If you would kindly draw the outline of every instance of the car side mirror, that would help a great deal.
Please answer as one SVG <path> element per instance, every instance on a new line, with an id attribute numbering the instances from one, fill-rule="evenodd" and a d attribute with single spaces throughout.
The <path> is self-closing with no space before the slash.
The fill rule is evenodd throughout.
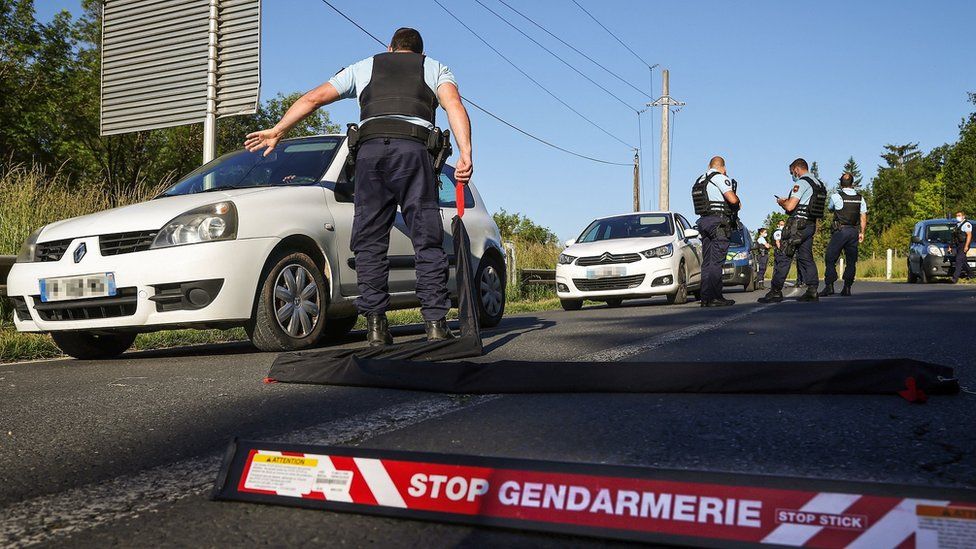
<path id="1" fill-rule="evenodd" d="M 570 239 L 565 242 L 565 247 L 569 247 L 575 244 L 576 242 L 576 240 L 574 239 Z"/>
<path id="2" fill-rule="evenodd" d="M 917 236 L 912 236 L 911 241 L 914 244 L 921 244 L 923 243 L 921 239 Z"/>
<path id="3" fill-rule="evenodd" d="M 700 232 L 698 230 L 694 229 L 685 229 L 684 232 L 684 236 L 686 239 L 690 239 L 697 238 L 700 236 Z"/>

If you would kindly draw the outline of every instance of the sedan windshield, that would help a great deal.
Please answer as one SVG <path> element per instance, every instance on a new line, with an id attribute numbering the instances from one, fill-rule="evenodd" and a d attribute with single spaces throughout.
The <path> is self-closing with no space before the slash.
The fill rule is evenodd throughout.
<path id="1" fill-rule="evenodd" d="M 579 242 L 592 242 L 615 239 L 664 236 L 672 235 L 674 230 L 671 216 L 663 214 L 636 214 L 597 220 L 583 231 Z"/>
<path id="2" fill-rule="evenodd" d="M 245 150 L 229 153 L 202 166 L 188 175 L 164 192 L 161 196 L 177 196 L 228 189 L 274 186 L 306 185 L 318 182 L 329 166 L 341 141 L 341 137 L 322 137 L 281 142 L 266 158 L 262 152 L 252 153 Z"/>

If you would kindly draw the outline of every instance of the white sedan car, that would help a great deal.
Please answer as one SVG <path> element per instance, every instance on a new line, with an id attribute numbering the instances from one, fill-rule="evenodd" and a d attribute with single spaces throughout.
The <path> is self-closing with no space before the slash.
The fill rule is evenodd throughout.
<path id="1" fill-rule="evenodd" d="M 683 216 L 674 212 L 638 212 L 618 215 L 595 220 L 585 229 L 577 240 L 568 242 L 568 246 L 559 257 L 556 272 L 557 292 L 564 310 L 579 310 L 585 300 L 603 301 L 612 306 L 618 306 L 626 299 L 665 295 L 669 303 L 677 304 L 686 303 L 689 292 L 697 297 L 700 291 L 702 254 L 699 234 Z"/>
<path id="2" fill-rule="evenodd" d="M 49 332 L 63 352 L 81 359 L 114 357 L 128 349 L 137 333 L 164 329 L 244 327 L 259 350 L 295 350 L 346 334 L 355 324 L 357 291 L 354 254 L 350 251 L 354 184 L 348 181 L 344 135 L 333 135 L 285 140 L 268 157 L 237 150 L 192 172 L 154 200 L 50 224 L 30 235 L 8 277 L 8 293 L 15 306 L 15 326 L 23 332 Z M 475 187 L 467 186 L 464 221 L 469 234 L 482 324 L 493 327 L 502 319 L 505 303 L 505 263 L 500 234 Z M 389 243 L 391 308 L 417 307 L 413 249 L 401 214 L 397 215 Z M 457 214 L 452 168 L 447 166 L 441 176 L 440 207 L 444 225 L 445 247 L 454 265 L 449 221 Z M 456 291 L 453 268 L 450 285 Z"/>

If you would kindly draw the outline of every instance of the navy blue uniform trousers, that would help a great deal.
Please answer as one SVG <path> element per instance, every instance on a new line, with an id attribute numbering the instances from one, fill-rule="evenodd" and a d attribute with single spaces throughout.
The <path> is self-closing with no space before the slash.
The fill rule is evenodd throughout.
<path id="1" fill-rule="evenodd" d="M 718 299 L 723 299 L 723 293 L 722 270 L 730 244 L 729 236 L 727 232 L 728 228 L 722 229 L 723 217 L 716 215 L 709 215 L 698 218 L 697 225 L 703 242 L 701 274 L 701 298 L 702 302 Z"/>
<path id="2" fill-rule="evenodd" d="M 351 240 L 351 247 L 356 259 L 356 269 L 360 296 L 356 303 L 361 314 L 384 313 L 389 307 L 389 241 L 399 205 L 414 248 L 417 281 L 416 290 L 425 320 L 438 320 L 444 318 L 450 307 L 448 291 L 448 259 L 443 247 L 444 233 L 431 157 L 424 144 L 410 139 L 376 138 L 361 144 L 356 158 L 354 203 L 355 209 Z"/>
<path id="3" fill-rule="evenodd" d="M 766 271 L 768 266 L 769 254 L 765 247 L 761 247 L 763 251 L 757 254 L 758 271 L 757 276 L 757 280 L 762 281 L 764 280 Z"/>
<path id="4" fill-rule="evenodd" d="M 813 256 L 813 241 L 816 230 L 816 222 L 792 219 L 788 223 L 788 227 L 794 222 L 805 226 L 799 230 L 800 242 L 794 253 L 800 281 L 806 285 L 815 287 L 819 285 L 819 276 Z M 782 252 L 776 255 L 773 276 L 771 283 L 771 288 L 780 292 L 784 285 L 794 258 Z M 782 247 L 787 245 L 787 239 L 786 230 L 784 230 L 784 238 L 781 242 Z"/>
<path id="5" fill-rule="evenodd" d="M 825 275 L 824 280 L 826 284 L 832 284 L 838 279 L 837 262 L 843 250 L 845 258 L 845 266 L 843 277 L 846 286 L 853 284 L 856 273 L 856 265 L 858 258 L 859 228 L 855 226 L 842 226 L 833 232 L 825 253 Z"/>
<path id="6" fill-rule="evenodd" d="M 955 259 L 954 272 L 952 278 L 953 281 L 958 281 L 964 271 L 967 278 L 972 277 L 972 269 L 968 266 L 967 251 L 965 248 L 965 241 L 961 244 L 956 243 L 951 246 L 955 255 Z"/>

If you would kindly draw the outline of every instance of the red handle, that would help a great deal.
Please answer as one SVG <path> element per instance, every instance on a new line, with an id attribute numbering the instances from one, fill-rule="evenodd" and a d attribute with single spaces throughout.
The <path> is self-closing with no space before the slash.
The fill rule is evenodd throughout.
<path id="1" fill-rule="evenodd" d="M 461 182 L 456 185 L 456 199 L 457 213 L 458 217 L 463 217 L 465 205 L 464 186 Z"/>

